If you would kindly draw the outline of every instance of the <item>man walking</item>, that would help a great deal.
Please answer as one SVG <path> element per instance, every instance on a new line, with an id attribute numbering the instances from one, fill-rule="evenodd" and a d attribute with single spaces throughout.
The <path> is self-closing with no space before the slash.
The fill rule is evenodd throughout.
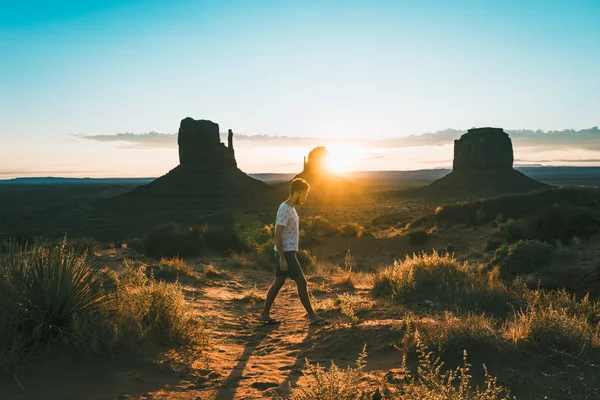
<path id="1" fill-rule="evenodd" d="M 264 309 L 261 316 L 262 324 L 277 324 L 281 322 L 270 317 L 270 309 L 278 293 L 288 276 L 295 281 L 301 302 L 308 314 L 311 325 L 320 325 L 328 322 L 316 314 L 313 310 L 308 292 L 306 279 L 297 258 L 299 239 L 299 218 L 295 207 L 304 203 L 307 197 L 310 186 L 305 180 L 297 178 L 291 182 L 288 199 L 280 205 L 275 222 L 275 253 L 276 259 L 275 278 L 267 294 Z"/>

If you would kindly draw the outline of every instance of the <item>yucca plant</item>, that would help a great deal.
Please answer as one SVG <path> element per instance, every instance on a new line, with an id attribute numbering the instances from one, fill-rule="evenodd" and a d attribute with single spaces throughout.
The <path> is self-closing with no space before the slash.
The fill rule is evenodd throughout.
<path id="1" fill-rule="evenodd" d="M 10 242 L 8 254 L 0 262 L 0 277 L 2 284 L 1 293 L 12 298 L 15 314 L 21 320 L 17 323 L 32 333 L 39 334 L 42 339 L 56 332 L 60 332 L 67 328 L 74 315 L 86 313 L 93 314 L 102 310 L 107 298 L 103 289 L 103 272 L 88 267 L 86 263 L 87 253 L 77 254 L 73 248 L 67 245 L 66 238 L 57 245 L 17 245 Z"/>

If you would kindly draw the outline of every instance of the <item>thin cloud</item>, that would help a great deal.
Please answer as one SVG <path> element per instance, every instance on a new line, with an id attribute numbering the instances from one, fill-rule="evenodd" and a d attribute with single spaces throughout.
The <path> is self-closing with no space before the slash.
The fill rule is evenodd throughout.
<path id="1" fill-rule="evenodd" d="M 442 131 L 394 138 L 336 138 L 300 137 L 261 135 L 250 135 L 242 133 L 234 133 L 234 144 L 244 146 L 293 147 L 313 147 L 325 144 L 332 145 L 336 144 L 366 148 L 402 148 L 420 146 L 438 146 L 451 145 L 455 139 L 459 138 L 466 131 L 453 129 L 447 129 Z M 534 149 L 538 151 L 556 149 L 581 149 L 591 151 L 600 151 L 600 131 L 597 126 L 589 129 L 578 130 L 547 131 L 535 130 L 506 130 L 516 147 Z M 125 148 L 141 149 L 160 148 L 172 148 L 177 146 L 177 134 L 152 132 L 137 134 L 127 132 L 110 135 L 96 135 L 76 134 L 72 136 L 82 139 L 106 142 L 118 142 Z M 227 142 L 227 133 L 221 133 L 222 142 Z"/>

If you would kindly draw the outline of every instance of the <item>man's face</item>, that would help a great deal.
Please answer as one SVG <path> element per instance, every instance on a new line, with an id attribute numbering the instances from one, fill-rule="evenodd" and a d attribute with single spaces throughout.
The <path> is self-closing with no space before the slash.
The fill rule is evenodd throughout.
<path id="1" fill-rule="evenodd" d="M 305 202 L 308 195 L 308 191 L 303 191 L 305 192 L 299 192 L 298 195 L 296 203 L 297 205 L 301 205 Z"/>

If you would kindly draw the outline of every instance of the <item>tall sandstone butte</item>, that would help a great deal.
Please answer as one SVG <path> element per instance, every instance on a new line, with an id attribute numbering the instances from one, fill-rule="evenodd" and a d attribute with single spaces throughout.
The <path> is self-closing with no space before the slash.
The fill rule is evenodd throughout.
<path id="1" fill-rule="evenodd" d="M 228 136 L 228 145 L 227 147 L 221 142 L 218 124 L 208 120 L 197 120 L 187 117 L 181 121 L 178 133 L 178 141 L 180 165 L 187 165 L 200 166 L 212 168 L 236 168 L 237 164 L 233 147 L 233 132 L 229 129 Z"/>
<path id="2" fill-rule="evenodd" d="M 228 146 L 221 142 L 218 124 L 208 120 L 197 120 L 187 117 L 181 121 L 178 136 L 179 156 L 180 164 L 166 174 L 146 185 L 137 188 L 126 196 L 134 197 L 146 203 L 156 203 L 160 198 L 172 202 L 187 201 L 196 206 L 204 205 L 209 208 L 218 209 L 230 204 L 247 202 L 253 197 L 261 202 L 261 196 L 270 193 L 272 188 L 268 185 L 247 175 L 237 167 L 233 142 L 233 132 L 228 130 Z"/>
<path id="3" fill-rule="evenodd" d="M 308 160 L 305 156 L 303 171 L 296 176 L 296 178 L 301 178 L 307 181 L 311 186 L 311 198 L 315 196 L 322 200 L 329 199 L 331 200 L 343 198 L 346 194 L 359 192 L 359 187 L 341 176 L 331 171 L 328 166 L 328 161 L 329 153 L 325 146 L 320 146 L 311 150 L 308 155 Z"/>
<path id="4" fill-rule="evenodd" d="M 459 139 L 454 141 L 454 150 L 453 171 L 474 171 L 494 169 L 497 170 L 512 170 L 514 158 L 511 138 L 500 128 L 487 128 L 477 128 L 471 129 Z"/>
<path id="5" fill-rule="evenodd" d="M 471 129 L 454 142 L 454 152 L 453 169 L 451 173 L 427 186 L 422 188 L 406 190 L 404 194 L 439 199 L 461 199 L 487 197 L 515 193 L 524 193 L 549 187 L 526 176 L 513 168 L 514 159 L 512 142 L 509 136 L 500 128 L 485 127 Z"/>

